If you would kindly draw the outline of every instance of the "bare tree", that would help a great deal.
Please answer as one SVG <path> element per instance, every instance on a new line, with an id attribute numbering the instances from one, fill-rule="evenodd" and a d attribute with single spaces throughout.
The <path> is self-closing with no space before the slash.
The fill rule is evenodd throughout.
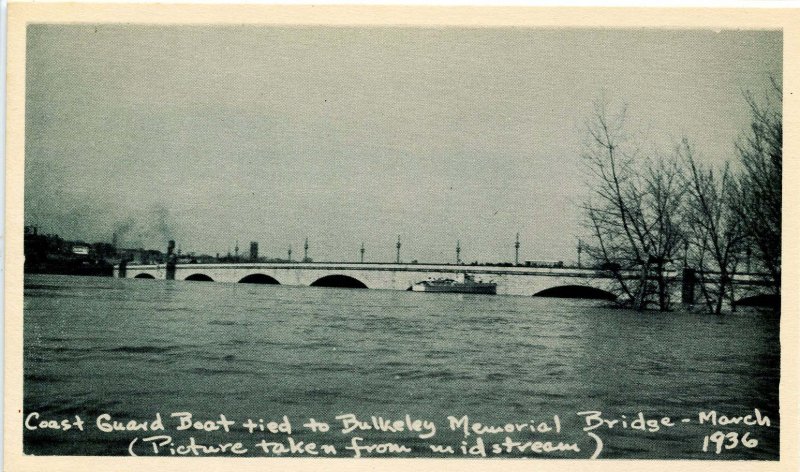
<path id="1" fill-rule="evenodd" d="M 736 202 L 735 208 L 744 225 L 752 251 L 758 265 L 758 270 L 766 271 L 769 275 L 767 282 L 772 288 L 774 294 L 780 297 L 781 281 L 781 248 L 782 160 L 782 115 L 781 111 L 782 95 L 781 86 L 773 80 L 771 89 L 764 104 L 760 104 L 751 94 L 745 95 L 750 108 L 752 120 L 749 132 L 737 143 L 737 149 L 743 171 L 737 183 Z"/>
<path id="2" fill-rule="evenodd" d="M 735 307 L 735 298 L 733 281 L 744 245 L 745 239 L 744 226 L 733 204 L 735 195 L 735 179 L 726 163 L 720 173 L 715 173 L 713 169 L 706 169 L 695 161 L 694 152 L 686 138 L 677 151 L 688 168 L 685 185 L 687 196 L 686 200 L 688 265 L 697 270 L 699 286 L 708 311 L 717 314 L 721 313 L 724 300 L 727 296 L 731 302 L 731 306 Z"/>
<path id="3" fill-rule="evenodd" d="M 678 188 L 682 181 L 680 169 L 675 159 L 641 157 L 623 138 L 624 110 L 614 115 L 609 114 L 604 103 L 596 103 L 593 117 L 587 127 L 591 138 L 584 156 L 592 191 L 590 199 L 583 205 L 587 218 L 586 224 L 594 236 L 594 242 L 586 245 L 585 251 L 617 280 L 619 303 L 641 310 L 654 303 L 660 310 L 667 310 L 670 306 L 668 267 L 672 262 L 683 240 L 680 225 L 683 192 Z"/>
<path id="4" fill-rule="evenodd" d="M 593 242 L 582 246 L 586 253 L 617 280 L 619 303 L 641 310 L 652 304 L 664 311 L 670 307 L 669 274 L 675 267 L 676 256 L 682 253 L 685 266 L 695 269 L 705 305 L 710 312 L 720 314 L 726 298 L 735 309 L 734 277 L 741 269 L 743 254 L 748 254 L 746 268 L 750 271 L 749 254 L 753 254 L 757 264 L 753 271 L 767 273 L 766 281 L 776 295 L 780 297 L 781 252 L 782 117 L 780 107 L 783 92 L 775 81 L 765 104 L 761 104 L 749 94 L 745 95 L 753 117 L 750 131 L 736 144 L 742 171 L 736 176 L 727 163 L 720 171 L 698 164 L 688 140 L 684 139 L 672 157 L 642 156 L 624 137 L 625 110 L 615 114 L 608 113 L 605 103 L 596 103 L 593 115 L 587 126 L 590 139 L 584 158 L 590 181 L 591 196 L 583 206 L 586 216 L 586 225 L 594 235 Z"/>

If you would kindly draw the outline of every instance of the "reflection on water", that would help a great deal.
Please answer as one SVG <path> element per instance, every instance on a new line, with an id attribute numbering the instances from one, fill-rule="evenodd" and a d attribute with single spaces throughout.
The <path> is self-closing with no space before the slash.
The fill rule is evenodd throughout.
<path id="1" fill-rule="evenodd" d="M 640 313 L 601 307 L 597 301 L 384 291 L 56 276 L 26 276 L 24 318 L 25 412 L 60 418 L 78 415 L 92 423 L 86 432 L 25 431 L 25 452 L 31 454 L 125 455 L 133 433 L 97 433 L 92 420 L 106 411 L 116 418 L 152 419 L 156 413 L 191 411 L 197 418 L 279 419 L 286 414 L 297 427 L 293 437 L 304 438 L 300 425 L 310 417 L 341 427 L 334 417 L 349 412 L 369 420 L 369 416 L 430 418 L 441 428 L 436 438 L 457 445 L 464 438 L 446 430 L 448 416 L 466 416 L 486 424 L 553 419 L 558 414 L 565 430 L 559 435 L 538 435 L 539 440 L 575 441 L 586 451 L 594 447 L 583 430 L 579 411 L 600 410 L 610 418 L 633 418 L 640 411 L 649 417 L 695 418 L 702 409 L 739 416 L 759 409 L 770 416 L 772 427 L 752 429 L 760 444 L 753 449 L 738 447 L 719 456 L 702 452 L 703 437 L 717 430 L 747 432 L 747 427 L 713 428 L 692 423 L 651 433 L 616 428 L 602 431 L 605 458 L 778 459 L 779 332 L 776 316 L 754 312 L 718 317 L 686 313 Z M 373 431 L 362 434 L 366 438 L 412 444 L 414 455 L 430 456 L 427 446 L 411 435 L 381 435 Z M 338 432 L 327 441 L 344 447 L 350 438 Z M 588 458 L 589 454 L 551 454 L 547 456 Z M 239 431 L 240 439 L 252 442 L 253 436 Z"/>

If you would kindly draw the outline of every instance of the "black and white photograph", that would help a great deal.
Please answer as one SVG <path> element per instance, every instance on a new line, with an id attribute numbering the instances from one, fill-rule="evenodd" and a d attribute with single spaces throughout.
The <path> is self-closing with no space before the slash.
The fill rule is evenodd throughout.
<path id="1" fill-rule="evenodd" d="M 8 37 L 25 52 L 20 66 L 24 154 L 18 158 L 21 226 L 7 225 L 20 244 L 20 405 L 7 404 L 6 417 L 21 437 L 21 457 L 138 456 L 169 458 L 226 458 L 314 458 L 325 467 L 343 459 L 463 459 L 568 464 L 564 459 L 612 459 L 779 462 L 797 454 L 781 447 L 786 408 L 782 383 L 782 328 L 798 307 L 782 302 L 783 190 L 783 102 L 793 92 L 784 78 L 784 30 L 779 27 L 592 26 L 272 23 L 267 15 L 253 22 L 82 20 L 25 22 L 22 37 Z"/>

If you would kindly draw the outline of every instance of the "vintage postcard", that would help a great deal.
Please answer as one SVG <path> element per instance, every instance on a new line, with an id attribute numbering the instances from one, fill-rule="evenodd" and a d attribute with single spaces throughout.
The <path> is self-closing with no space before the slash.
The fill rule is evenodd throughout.
<path id="1" fill-rule="evenodd" d="M 497 470 L 670 469 L 701 470 L 795 470 L 797 466 L 797 328 L 798 324 L 797 159 L 782 160 L 783 149 L 797 153 L 799 17 L 797 10 L 61 4 L 14 3 L 9 6 L 5 309 L 5 450 L 6 470 L 141 470 L 392 469 Z"/>

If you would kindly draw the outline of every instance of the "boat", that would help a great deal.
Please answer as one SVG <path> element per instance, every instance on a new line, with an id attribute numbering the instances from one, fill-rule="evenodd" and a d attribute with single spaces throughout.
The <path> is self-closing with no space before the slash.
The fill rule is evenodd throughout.
<path id="1" fill-rule="evenodd" d="M 475 281 L 473 277 L 467 274 L 463 274 L 462 280 L 446 279 L 433 279 L 420 282 L 412 285 L 411 290 L 418 292 L 453 293 L 492 294 L 496 294 L 497 284 L 493 282 L 487 282 Z"/>

